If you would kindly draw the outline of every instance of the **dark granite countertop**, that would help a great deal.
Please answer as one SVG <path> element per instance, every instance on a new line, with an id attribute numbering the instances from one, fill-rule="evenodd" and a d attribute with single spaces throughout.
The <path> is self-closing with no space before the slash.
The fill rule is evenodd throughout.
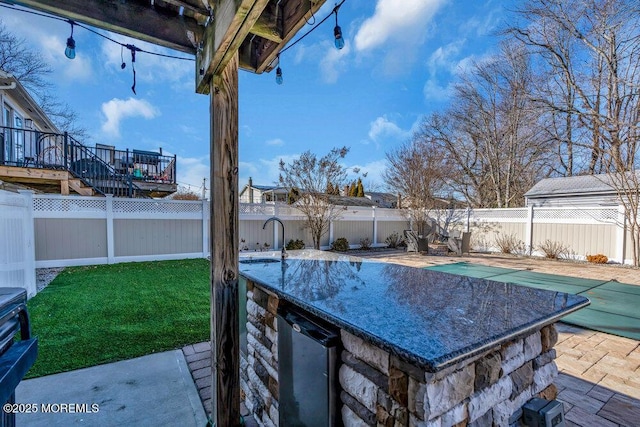
<path id="1" fill-rule="evenodd" d="M 588 298 L 565 293 L 543 290 L 380 262 L 320 251 L 305 250 L 290 252 L 290 256 L 282 263 L 277 255 L 269 258 L 272 262 L 259 261 L 269 257 L 262 253 L 241 254 L 240 274 L 273 292 L 281 298 L 344 329 L 389 352 L 434 372 L 555 321 L 567 314 L 589 304 Z"/>

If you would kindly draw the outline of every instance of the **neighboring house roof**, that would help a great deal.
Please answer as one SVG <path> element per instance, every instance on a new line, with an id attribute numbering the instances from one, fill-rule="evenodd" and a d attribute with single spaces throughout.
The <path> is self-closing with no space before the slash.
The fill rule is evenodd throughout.
<path id="1" fill-rule="evenodd" d="M 365 197 L 340 196 L 329 196 L 329 200 L 335 205 L 344 206 L 355 206 L 368 207 L 377 206 L 376 203 Z"/>
<path id="2" fill-rule="evenodd" d="M 396 206 L 398 197 L 397 195 L 391 193 L 379 192 L 365 192 L 365 197 L 373 201 L 376 205 L 380 207 L 391 208 Z"/>
<path id="3" fill-rule="evenodd" d="M 610 174 L 599 174 L 595 175 L 586 175 L 566 177 L 550 178 L 543 179 L 537 183 L 528 191 L 524 195 L 526 198 L 533 199 L 533 198 L 589 195 L 611 194 L 615 193 L 615 184 L 612 184 L 612 180 Z M 640 181 L 640 170 L 636 170 L 635 173 L 637 177 L 636 182 Z"/>
<path id="4" fill-rule="evenodd" d="M 373 192 L 367 192 L 364 197 L 336 196 L 330 196 L 330 199 L 333 204 L 341 206 L 353 206 L 370 207 L 374 206 L 379 207 L 392 207 L 391 204 L 395 205 L 397 200 L 396 196 L 389 193 Z M 263 193 L 267 192 L 282 193 L 289 193 L 287 188 L 275 185 L 258 185 L 254 184 L 250 181 L 251 184 L 246 184 L 240 192 L 239 196 L 241 197 L 251 188 L 259 191 Z M 375 201 L 384 200 L 384 204 Z"/>
<path id="5" fill-rule="evenodd" d="M 277 186 L 256 185 L 255 185 L 251 186 L 255 189 L 265 192 L 266 191 L 287 191 L 286 188 Z M 248 187 L 248 186 L 249 185 L 245 186 Z"/>
<path id="6" fill-rule="evenodd" d="M 269 192 L 286 194 L 289 191 L 283 187 L 273 186 L 257 185 L 253 185 L 245 184 L 245 185 L 240 192 L 239 195 L 240 198 L 251 188 L 260 192 L 261 193 L 269 193 Z"/>
<path id="7" fill-rule="evenodd" d="M 0 70 L 0 90 L 6 90 L 6 95 L 25 112 L 34 123 L 38 129 L 44 132 L 61 133 L 59 129 L 55 125 L 48 117 L 20 82 L 12 75 Z"/>

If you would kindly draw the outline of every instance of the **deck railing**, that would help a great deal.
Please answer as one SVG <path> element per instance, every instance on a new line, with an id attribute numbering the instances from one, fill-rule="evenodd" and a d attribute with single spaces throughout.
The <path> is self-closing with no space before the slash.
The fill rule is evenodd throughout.
<path id="1" fill-rule="evenodd" d="M 176 156 L 165 156 L 158 152 L 135 150 L 118 150 L 111 146 L 97 144 L 94 148 L 85 146 L 67 133 L 62 134 L 42 132 L 34 130 L 5 127 L 0 127 L 0 165 L 23 167 L 67 170 L 95 189 L 98 193 L 132 197 L 141 194 L 137 183 L 144 182 L 176 184 Z"/>

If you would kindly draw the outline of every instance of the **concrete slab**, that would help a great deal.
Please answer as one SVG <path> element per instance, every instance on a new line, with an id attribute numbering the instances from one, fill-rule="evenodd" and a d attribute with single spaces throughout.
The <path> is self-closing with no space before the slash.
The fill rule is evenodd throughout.
<path id="1" fill-rule="evenodd" d="M 115 426 L 159 426 L 202 427 L 208 422 L 196 388 L 181 350 L 173 350 L 118 362 L 22 381 L 16 390 L 16 403 L 31 405 L 24 408 L 38 411 L 35 413 L 21 413 L 16 416 L 17 425 L 34 426 L 61 426 L 82 425 L 106 427 Z"/>

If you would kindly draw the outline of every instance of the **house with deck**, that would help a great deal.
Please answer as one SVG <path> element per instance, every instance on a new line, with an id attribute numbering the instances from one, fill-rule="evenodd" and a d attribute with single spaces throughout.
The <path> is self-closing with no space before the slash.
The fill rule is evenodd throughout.
<path id="1" fill-rule="evenodd" d="M 98 144 L 92 147 L 85 145 L 69 134 L 58 129 L 20 82 L 10 74 L 0 70 L 0 104 L 2 111 L 0 118 L 0 180 L 19 187 L 45 193 L 76 194 L 87 196 L 112 195 L 122 197 L 164 197 L 177 191 L 175 156 L 164 156 L 161 149 L 157 152 L 132 149 L 118 150 L 114 146 Z"/>
<path id="2" fill-rule="evenodd" d="M 250 177 L 247 184 L 240 190 L 239 197 L 239 201 L 242 203 L 263 203 L 286 202 L 288 199 L 288 190 L 283 187 L 275 185 L 255 185 L 251 177 Z"/>

